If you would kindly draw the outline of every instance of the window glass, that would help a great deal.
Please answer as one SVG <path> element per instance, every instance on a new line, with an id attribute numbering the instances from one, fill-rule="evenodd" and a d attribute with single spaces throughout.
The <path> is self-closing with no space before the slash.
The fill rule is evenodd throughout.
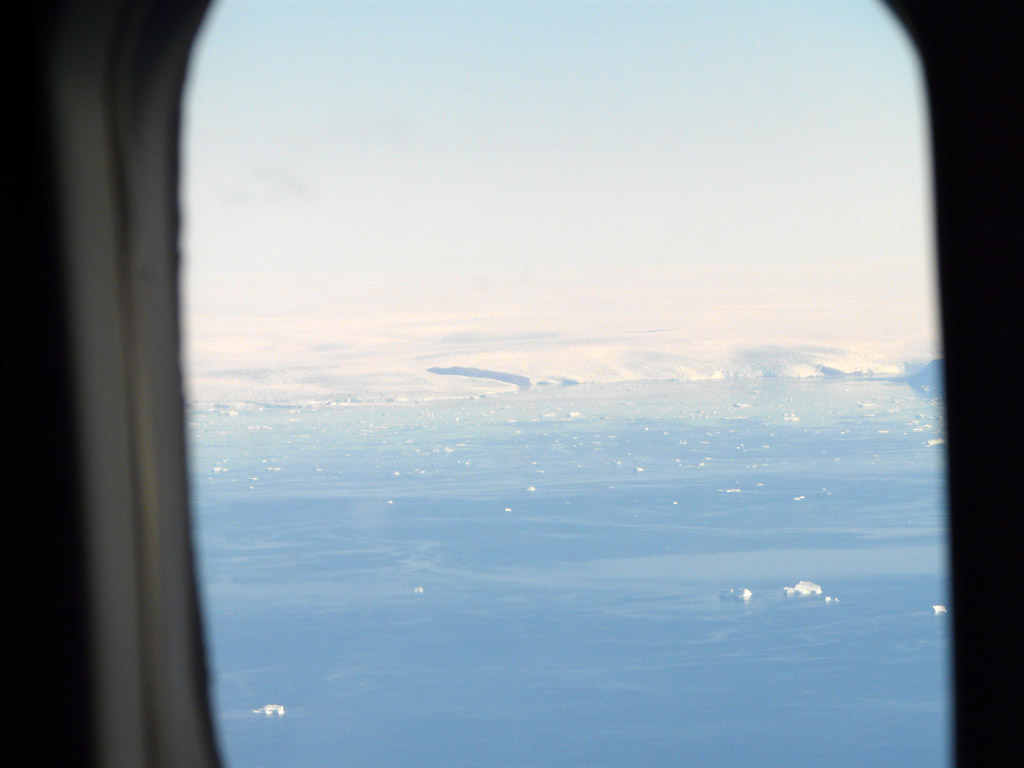
<path id="1" fill-rule="evenodd" d="M 273 2 L 222 0 L 213 7 L 195 49 L 187 91 L 184 158 L 184 344 L 195 534 L 217 730 L 228 766 L 941 765 L 950 762 L 949 616 L 944 444 L 925 100 L 918 61 L 898 21 L 878 2 Z"/>

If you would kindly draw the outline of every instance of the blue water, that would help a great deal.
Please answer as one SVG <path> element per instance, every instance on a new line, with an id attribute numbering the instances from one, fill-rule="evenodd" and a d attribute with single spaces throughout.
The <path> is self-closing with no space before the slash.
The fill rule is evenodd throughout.
<path id="1" fill-rule="evenodd" d="M 941 766 L 950 764 L 950 616 L 933 614 L 932 604 L 948 604 L 944 470 L 941 407 L 899 382 L 837 380 L 594 385 L 523 391 L 472 400 L 303 408 L 220 407 L 190 412 L 191 460 L 201 584 L 220 746 L 230 768 L 341 766 Z M 813 580 L 838 601 L 783 593 L 801 579 Z M 284 717 L 256 715 L 251 710 L 272 703 L 287 707 Z M 729 588 L 750 588 L 750 601 L 720 597 Z"/>

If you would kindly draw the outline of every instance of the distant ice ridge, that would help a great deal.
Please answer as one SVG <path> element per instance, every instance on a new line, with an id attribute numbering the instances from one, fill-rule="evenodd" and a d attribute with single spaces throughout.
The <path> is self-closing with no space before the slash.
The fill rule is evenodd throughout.
<path id="1" fill-rule="evenodd" d="M 262 714 L 269 716 L 273 715 L 282 716 L 285 714 L 285 709 L 283 705 L 267 704 L 260 708 L 252 710 L 253 713 Z"/>
<path id="2" fill-rule="evenodd" d="M 784 590 L 787 595 L 822 595 L 822 587 L 816 583 L 804 580 L 800 580 L 794 587 L 783 587 Z"/>
<path id="3" fill-rule="evenodd" d="M 859 350 L 813 345 L 746 347 L 725 341 L 703 341 L 685 338 L 680 331 L 659 334 L 579 339 L 572 334 L 551 333 L 541 338 L 503 338 L 500 345 L 481 334 L 480 340 L 452 343 L 445 337 L 434 339 L 383 338 L 328 353 L 319 348 L 281 348 L 284 341 L 249 351 L 224 346 L 195 356 L 187 368 L 189 399 L 201 403 L 250 403 L 270 405 L 296 405 L 397 402 L 486 396 L 518 389 L 571 386 L 576 384 L 645 381 L 696 381 L 730 379 L 831 378 L 846 376 L 901 377 L 908 369 L 896 350 Z M 796 414 L 787 414 L 787 420 L 796 420 Z M 260 367 L 252 367 L 253 360 L 260 360 Z"/>

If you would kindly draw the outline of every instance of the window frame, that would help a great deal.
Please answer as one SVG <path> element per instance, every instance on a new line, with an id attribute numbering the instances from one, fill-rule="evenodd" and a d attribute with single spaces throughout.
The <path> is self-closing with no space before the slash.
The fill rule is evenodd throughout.
<path id="1" fill-rule="evenodd" d="M 17 629 L 5 632 L 3 756 L 23 763 L 98 766 L 218 766 L 209 707 L 189 522 L 178 327 L 178 160 L 181 95 L 191 46 L 208 0 L 71 0 L 35 4 L 21 24 L 7 24 L 7 98 L 15 117 L 4 187 L 4 360 L 18 360 L 28 374 L 5 377 L 4 544 L 4 618 Z M 1016 394 L 1013 375 L 979 374 L 1017 348 L 1019 292 L 1005 270 L 1024 249 L 1018 224 L 1020 95 L 1011 64 L 1019 60 L 1020 11 L 1008 2 L 889 0 L 922 54 L 929 98 L 946 377 L 955 663 L 956 759 L 963 766 L 992 761 L 992 747 L 1013 753 L 1020 710 L 1014 683 L 1020 666 L 1016 635 L 1009 630 L 1005 589 L 1012 587 L 1017 550 L 1012 507 L 1015 453 L 993 436 L 994 427 L 1012 436 L 1024 417 L 1006 410 Z M 45 714 L 55 707 L 73 719 L 58 738 Z M 46 448 L 51 461 L 42 466 L 33 450 Z"/>

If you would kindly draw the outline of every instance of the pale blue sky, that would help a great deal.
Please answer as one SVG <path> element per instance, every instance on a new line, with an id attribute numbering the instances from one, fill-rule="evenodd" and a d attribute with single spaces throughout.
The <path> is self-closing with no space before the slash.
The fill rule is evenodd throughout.
<path id="1" fill-rule="evenodd" d="M 222 260 L 295 261 L 282 244 L 291 240 L 319 269 L 348 255 L 349 264 L 410 266 L 444 257 L 457 263 L 488 261 L 488 244 L 499 249 L 494 258 L 582 261 L 700 259 L 757 260 L 782 256 L 814 258 L 920 258 L 924 184 L 922 99 L 909 44 L 888 11 L 875 2 L 451 3 L 262 2 L 227 0 L 216 4 L 201 39 L 189 94 L 188 186 L 196 257 Z M 247 221 L 260 225 L 250 239 L 219 225 Z M 596 226 L 602 237 L 584 237 L 570 230 Z M 346 223 L 354 232 L 356 245 L 346 244 Z M 281 237 L 265 237 L 270 227 L 282 227 Z M 618 234 L 603 232 L 610 217 Z"/>
<path id="2" fill-rule="evenodd" d="M 266 301 L 226 295 L 235 279 L 275 286 L 295 282 L 305 304 L 323 305 L 322 287 L 341 281 L 383 294 L 406 283 L 441 297 L 448 286 L 515 290 L 560 282 L 565 306 L 606 300 L 639 275 L 660 286 L 702 274 L 718 292 L 726 271 L 737 292 L 722 307 L 757 301 L 761 284 L 798 286 L 785 295 L 769 290 L 764 301 L 885 302 L 858 312 L 892 319 L 857 328 L 836 326 L 834 335 L 914 336 L 920 347 L 935 344 L 927 122 L 920 73 L 907 36 L 882 3 L 860 0 L 785 2 L 328 2 L 223 0 L 215 4 L 197 45 L 186 96 L 184 171 L 186 285 L 193 315 L 230 299 L 235 317 L 258 312 Z"/>

